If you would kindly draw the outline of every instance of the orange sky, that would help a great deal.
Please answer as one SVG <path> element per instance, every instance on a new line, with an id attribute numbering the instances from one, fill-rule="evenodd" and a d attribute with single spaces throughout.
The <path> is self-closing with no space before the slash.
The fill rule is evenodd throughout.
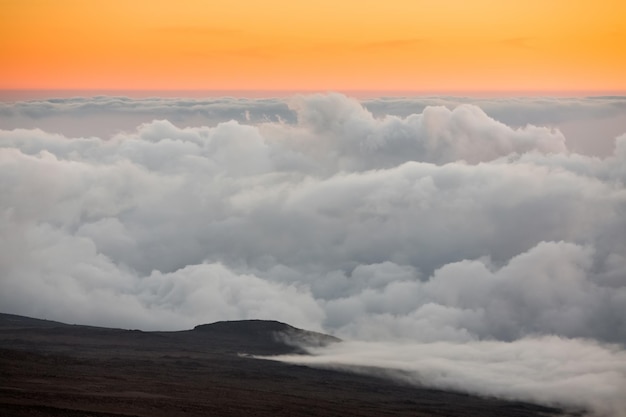
<path id="1" fill-rule="evenodd" d="M 207 0 L 0 0 L 0 89 L 7 89 L 296 90 L 381 90 L 437 92 L 462 91 L 626 91 L 626 0 L 533 0 L 515 1 L 493 0 L 231 0 L 227 1 Z"/>

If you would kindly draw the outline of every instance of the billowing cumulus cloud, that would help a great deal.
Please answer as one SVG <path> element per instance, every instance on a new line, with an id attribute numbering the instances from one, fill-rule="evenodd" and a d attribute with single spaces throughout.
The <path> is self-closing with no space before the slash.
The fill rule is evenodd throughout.
<path id="1" fill-rule="evenodd" d="M 380 348 L 389 355 L 375 364 L 396 369 L 387 359 L 401 356 L 402 346 L 446 346 L 442 351 L 460 358 L 478 348 L 502 356 L 503 367 L 485 365 L 485 374 L 465 378 L 467 368 L 458 366 L 458 385 L 435 376 L 453 362 L 414 363 L 420 383 L 545 402 L 553 401 L 602 410 L 590 396 L 565 395 L 559 372 L 536 375 L 550 388 L 529 377 L 506 388 L 481 382 L 485 379 L 499 380 L 519 368 L 529 373 L 538 362 L 523 362 L 527 352 L 565 369 L 581 381 L 593 381 L 600 398 L 618 398 L 613 385 L 624 381 L 624 350 L 626 330 L 626 135 L 616 135 L 610 154 L 600 156 L 571 151 L 569 138 L 554 125 L 592 108 L 589 119 L 620 118 L 623 99 L 534 100 L 465 102 L 434 98 L 412 113 L 405 109 L 420 103 L 382 99 L 361 102 L 331 93 L 280 100 L 73 99 L 15 103 L 1 108 L 0 120 L 12 122 L 0 131 L 0 301 L 3 311 L 71 322 L 144 329 L 184 329 L 200 323 L 226 319 L 267 318 L 370 343 L 393 340 L 399 345 Z M 569 349 L 606 355 L 608 365 L 596 372 L 584 366 L 572 367 L 552 352 Z M 83 118 L 101 121 L 87 134 L 72 134 L 51 126 Z M 368 361 L 372 344 L 345 345 L 362 350 L 362 361 L 344 362 L 356 366 Z M 529 115 L 529 123 L 503 122 L 521 108 Z M 541 104 L 551 122 L 531 124 Z M 489 362 L 489 355 L 469 360 L 472 367 Z M 317 352 L 321 361 L 344 352 Z"/>

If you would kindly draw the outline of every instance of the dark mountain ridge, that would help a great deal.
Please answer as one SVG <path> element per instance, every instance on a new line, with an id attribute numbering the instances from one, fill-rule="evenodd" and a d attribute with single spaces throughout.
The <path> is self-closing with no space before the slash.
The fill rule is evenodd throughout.
<path id="1" fill-rule="evenodd" d="M 215 339 L 219 339 L 224 343 L 230 342 L 231 346 L 240 349 L 251 347 L 257 352 L 245 352 L 260 354 L 259 349 L 265 350 L 267 354 L 306 353 L 306 347 L 320 347 L 341 341 L 336 337 L 321 333 L 299 329 L 281 322 L 268 320 L 240 320 L 238 321 L 224 321 L 196 326 L 194 331 L 203 333 Z"/>
<path id="2" fill-rule="evenodd" d="M 46 327 L 59 327 L 68 326 L 70 325 L 61 322 L 39 319 L 28 317 L 16 315 L 12 314 L 0 313 L 0 328 L 21 327 L 35 327 L 39 328 Z"/>
<path id="3" fill-rule="evenodd" d="M 203 349 L 207 352 L 218 353 L 240 353 L 264 355 L 274 355 L 292 353 L 306 353 L 306 346 L 317 347 L 339 342 L 338 338 L 325 334 L 299 329 L 281 322 L 269 320 L 251 320 L 223 321 L 195 326 L 192 330 L 161 332 L 153 332 L 67 324 L 59 322 L 0 313 L 0 347 L 9 335 L 13 335 L 14 347 L 30 348 L 35 350 L 64 351 L 63 347 L 69 348 L 73 353 L 80 352 L 80 346 L 90 346 L 95 349 L 101 350 L 114 346 L 118 351 L 124 348 L 137 351 L 143 348 L 148 350 L 163 349 Z M 39 344 L 45 338 L 46 344 Z"/>
<path id="4" fill-rule="evenodd" d="M 102 417 L 141 416 L 145 417 L 208 416 L 447 416 L 479 416 L 544 417 L 561 413 L 557 409 L 529 404 L 403 385 L 379 378 L 255 359 L 240 353 L 265 355 L 304 353 L 303 346 L 317 346 L 340 341 L 335 337 L 296 328 L 284 323 L 264 320 L 231 321 L 200 325 L 191 330 L 172 332 L 151 332 L 73 325 L 0 313 L 0 416 L 81 416 Z"/>

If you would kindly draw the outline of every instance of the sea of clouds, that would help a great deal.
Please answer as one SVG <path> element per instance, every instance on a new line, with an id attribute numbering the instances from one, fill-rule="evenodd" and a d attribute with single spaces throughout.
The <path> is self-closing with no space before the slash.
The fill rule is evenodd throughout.
<path id="1" fill-rule="evenodd" d="M 313 357 L 281 359 L 372 372 L 372 366 L 403 371 L 393 376 L 414 383 L 502 397 L 587 408 L 598 415 L 626 415 L 626 98 L 526 99 L 385 98 L 357 101 L 336 93 L 279 99 L 136 99 L 107 97 L 36 100 L 0 104 L 0 307 L 6 312 L 69 322 L 150 330 L 185 329 L 201 323 L 232 319 L 274 319 L 309 329 L 329 332 L 352 341 L 315 351 Z"/>

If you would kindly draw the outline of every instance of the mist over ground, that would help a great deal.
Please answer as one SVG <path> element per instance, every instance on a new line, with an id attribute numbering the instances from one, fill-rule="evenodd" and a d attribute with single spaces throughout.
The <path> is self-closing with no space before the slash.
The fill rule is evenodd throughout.
<path id="1" fill-rule="evenodd" d="M 360 102 L 336 93 L 280 99 L 140 99 L 98 97 L 2 103 L 0 112 L 0 305 L 5 312 L 76 323 L 151 330 L 186 329 L 201 323 L 233 319 L 271 319 L 357 341 L 314 352 L 311 362 L 403 368 L 413 382 L 475 393 L 586 407 L 601 415 L 624 415 L 626 384 L 626 98 L 615 97 L 568 99 L 379 99 Z"/>

